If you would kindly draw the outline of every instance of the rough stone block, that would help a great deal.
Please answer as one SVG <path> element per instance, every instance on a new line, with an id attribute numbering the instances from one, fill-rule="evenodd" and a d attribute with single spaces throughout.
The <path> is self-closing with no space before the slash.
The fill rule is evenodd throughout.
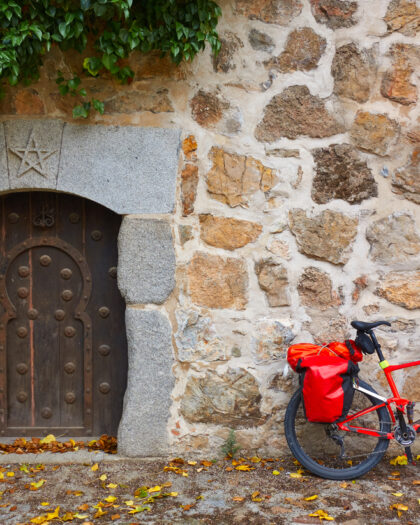
<path id="1" fill-rule="evenodd" d="M 118 242 L 119 249 L 118 282 L 120 290 L 128 304 L 144 304 L 151 303 L 160 304 L 164 302 L 174 288 L 175 280 L 175 257 L 170 223 L 162 220 L 124 217 L 121 227 Z"/>
<path id="2" fill-rule="evenodd" d="M 0 191 L 5 191 L 9 189 L 9 181 L 8 172 L 7 159 L 6 154 L 7 156 L 5 137 L 4 129 L 2 125 L 0 125 Z"/>
<path id="3" fill-rule="evenodd" d="M 242 368 L 230 368 L 224 373 L 217 370 L 208 370 L 204 377 L 189 376 L 185 391 L 181 401 L 181 412 L 187 421 L 194 423 L 212 423 L 218 425 L 227 425 L 231 428 L 258 426 L 264 422 L 260 409 L 261 403 L 261 396 L 257 379 L 249 372 Z"/>
<path id="4" fill-rule="evenodd" d="M 283 137 L 293 140 L 301 136 L 306 136 L 314 138 L 322 138 L 345 132 L 343 125 L 336 120 L 334 115 L 328 112 L 321 98 L 311 94 L 307 86 L 295 85 L 287 88 L 281 93 L 274 96 L 265 108 L 263 118 L 256 128 L 255 135 L 258 141 L 273 142 Z"/>
<path id="5" fill-rule="evenodd" d="M 310 27 L 305 27 L 292 31 L 289 35 L 283 51 L 278 57 L 273 57 L 264 63 L 266 68 L 278 70 L 282 73 L 286 73 L 296 71 L 307 71 L 316 68 L 320 59 L 326 48 L 326 39 L 318 35 Z"/>
<path id="6" fill-rule="evenodd" d="M 245 310 L 247 302 L 248 276 L 244 259 L 236 258 L 224 258 L 203 252 L 196 252 L 191 261 L 188 268 L 188 276 L 189 290 L 192 302 L 200 306 L 211 308 L 230 308 L 240 310 Z"/>
<path id="7" fill-rule="evenodd" d="M 67 124 L 64 131 L 57 190 L 76 194 L 93 200 L 121 214 L 144 213 L 170 213 L 174 210 L 176 180 L 180 142 L 180 131 L 173 129 L 103 126 L 95 126 Z"/>
<path id="8" fill-rule="evenodd" d="M 128 346 L 128 380 L 124 401 L 123 416 L 120 423 L 118 434 L 118 452 L 123 455 L 134 457 L 139 456 L 161 456 L 168 453 L 168 436 L 166 431 L 171 401 L 171 394 L 174 384 L 171 368 L 173 364 L 171 337 L 171 327 L 169 322 L 159 311 L 147 311 L 130 308 L 126 310 L 126 322 Z"/>
<path id="9" fill-rule="evenodd" d="M 39 189 L 56 189 L 56 184 L 59 165 L 61 142 L 64 123 L 57 120 L 20 120 L 18 121 L 8 121 L 4 122 L 9 174 L 10 189 L 34 188 Z"/>
<path id="10" fill-rule="evenodd" d="M 319 204 L 324 204 L 334 199 L 341 199 L 345 200 L 351 204 L 358 204 L 364 200 L 378 195 L 377 185 L 370 169 L 354 147 L 348 144 L 333 144 L 325 148 L 318 148 L 313 150 L 313 154 L 315 162 L 315 173 L 311 195 L 313 200 Z"/>
<path id="11" fill-rule="evenodd" d="M 346 264 L 350 257 L 352 244 L 357 234 L 358 219 L 347 216 L 341 213 L 330 210 L 326 210 L 315 216 L 308 217 L 305 211 L 301 209 L 294 209 L 289 212 L 289 227 L 296 239 L 299 251 L 310 257 L 330 262 L 334 264 Z"/>
<path id="12" fill-rule="evenodd" d="M 355 16 L 358 6 L 357 2 L 346 0 L 310 0 L 313 15 L 318 23 L 325 24 L 332 29 L 337 29 L 346 27 L 350 27 L 357 23 L 356 17 Z"/>
<path id="13" fill-rule="evenodd" d="M 246 16 L 251 19 L 256 19 L 266 23 L 270 23 L 282 25 L 288 25 L 291 21 L 291 20 L 299 15 L 302 9 L 302 0 L 283 0 L 280 2 L 277 0 L 236 0 L 235 5 L 235 13 Z"/>
<path id="14" fill-rule="evenodd" d="M 419 309 L 420 307 L 420 270 L 415 271 L 410 271 L 406 272 L 396 271 L 391 272 L 383 276 L 375 293 L 392 303 L 410 310 Z"/>

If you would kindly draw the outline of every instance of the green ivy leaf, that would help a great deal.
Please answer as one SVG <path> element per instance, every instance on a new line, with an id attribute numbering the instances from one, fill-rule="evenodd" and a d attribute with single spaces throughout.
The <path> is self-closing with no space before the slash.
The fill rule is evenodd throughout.
<path id="1" fill-rule="evenodd" d="M 131 81 L 135 73 L 123 62 L 136 50 L 145 53 L 155 50 L 161 51 L 162 55 L 168 54 L 174 63 L 193 59 L 208 43 L 215 55 L 221 47 L 216 28 L 221 12 L 220 7 L 212 0 L 144 0 L 136 2 L 128 0 L 44 0 L 19 2 L 14 0 L 0 0 L 0 81 L 8 81 L 12 86 L 21 83 L 28 85 L 38 79 L 43 57 L 50 49 L 52 43 L 56 42 L 62 51 L 75 50 L 81 53 L 85 51 L 90 35 L 97 57 L 83 58 L 83 73 L 96 77 L 104 68 L 122 83 Z M 77 76 L 67 81 L 60 72 L 56 81 L 61 95 L 69 94 L 76 98 L 86 97 L 86 90 L 81 87 Z M 93 100 L 88 103 L 78 103 L 75 108 L 75 118 L 87 118 L 92 108 L 99 112 L 103 111 L 103 103 Z"/>
<path id="2" fill-rule="evenodd" d="M 93 98 L 92 100 L 92 104 L 95 110 L 99 112 L 102 116 L 104 113 L 105 107 L 103 102 Z"/>
<path id="3" fill-rule="evenodd" d="M 62 37 L 65 38 L 67 34 L 67 24 L 64 22 L 63 22 L 59 24 L 59 31 Z"/>
<path id="4" fill-rule="evenodd" d="M 105 67 L 109 70 L 111 70 L 117 61 L 117 57 L 115 55 L 109 54 L 105 54 L 102 58 L 102 62 Z"/>
<path id="5" fill-rule="evenodd" d="M 61 84 L 59 87 L 59 91 L 62 96 L 68 94 L 69 90 L 69 86 L 66 84 Z"/>
<path id="6" fill-rule="evenodd" d="M 80 85 L 81 81 L 81 79 L 80 78 L 76 76 L 68 81 L 68 85 L 70 89 L 74 90 Z"/>
<path id="7" fill-rule="evenodd" d="M 73 118 L 77 119 L 78 118 L 84 118 L 86 119 L 89 115 L 89 109 L 86 108 L 85 105 L 78 105 L 74 107 L 72 112 Z"/>

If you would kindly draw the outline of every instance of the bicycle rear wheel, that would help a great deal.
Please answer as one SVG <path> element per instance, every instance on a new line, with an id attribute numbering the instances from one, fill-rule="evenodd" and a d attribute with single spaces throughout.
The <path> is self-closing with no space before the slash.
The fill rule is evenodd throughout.
<path id="1" fill-rule="evenodd" d="M 309 423 L 304 414 L 301 389 L 298 389 L 290 400 L 285 416 L 285 436 L 292 453 L 303 466 L 320 477 L 336 480 L 345 480 L 352 479 L 362 476 L 376 465 L 381 460 L 389 445 L 389 440 L 352 432 L 342 431 L 334 424 Z M 391 419 L 386 407 L 382 407 L 354 420 L 353 424 L 378 431 L 390 432 L 391 426 Z M 349 415 L 374 405 L 380 404 L 379 400 L 355 389 L 354 396 Z M 372 392 L 377 393 L 369 385 L 360 380 L 359 385 Z"/>

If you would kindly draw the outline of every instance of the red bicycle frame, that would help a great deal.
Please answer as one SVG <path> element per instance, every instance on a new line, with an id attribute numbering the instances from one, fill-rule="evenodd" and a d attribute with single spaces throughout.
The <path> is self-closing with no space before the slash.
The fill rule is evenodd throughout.
<path id="1" fill-rule="evenodd" d="M 359 388 L 356 383 L 355 389 L 361 390 L 375 398 L 382 400 L 382 404 L 376 405 L 360 411 L 346 418 L 344 421 L 337 423 L 337 425 L 341 430 L 360 433 L 376 437 L 380 437 L 388 439 L 394 439 L 394 432 L 383 432 L 348 424 L 352 421 L 382 407 L 387 407 L 393 423 L 396 424 L 396 420 L 392 406 L 394 406 L 405 415 L 406 411 L 405 407 L 410 403 L 409 399 L 401 398 L 393 377 L 391 375 L 394 371 L 416 366 L 420 366 L 420 361 L 416 361 L 398 365 L 391 365 L 385 360 L 380 362 L 380 366 L 383 370 L 393 395 L 393 397 L 387 399 L 364 389 Z M 412 426 L 418 434 L 420 431 L 420 423 L 416 422 Z"/>

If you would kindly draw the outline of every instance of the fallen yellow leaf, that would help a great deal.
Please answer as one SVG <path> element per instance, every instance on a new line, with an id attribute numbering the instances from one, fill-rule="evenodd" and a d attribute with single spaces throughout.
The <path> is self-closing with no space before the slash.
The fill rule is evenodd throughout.
<path id="1" fill-rule="evenodd" d="M 277 470 L 274 470 L 273 469 L 272 474 L 277 476 L 278 475 L 281 473 Z"/>
<path id="2" fill-rule="evenodd" d="M 134 514 L 145 511 L 146 510 L 150 511 L 150 507 L 145 507 L 147 506 L 141 507 L 143 506 L 138 506 L 134 509 L 128 512 L 128 514 Z"/>
<path id="3" fill-rule="evenodd" d="M 46 515 L 40 515 L 42 516 L 35 517 L 30 520 L 30 521 L 36 525 L 42 525 L 46 523 Z"/>
<path id="4" fill-rule="evenodd" d="M 318 517 L 321 521 L 323 520 L 332 521 L 335 519 L 331 516 L 329 516 L 327 512 L 323 510 L 320 509 L 308 515 L 311 517 Z"/>
<path id="5" fill-rule="evenodd" d="M 108 513 L 106 512 L 108 511 L 103 511 L 100 507 L 95 514 L 94 517 L 94 518 L 98 518 Z"/>
<path id="6" fill-rule="evenodd" d="M 152 487 L 148 489 L 149 494 L 150 493 L 159 492 L 163 489 L 162 488 L 161 486 L 154 486 L 156 487 Z"/>
<path id="7" fill-rule="evenodd" d="M 15 473 L 10 471 L 11 472 L 7 472 L 6 476 L 9 477 L 14 477 L 15 475 Z"/>
<path id="8" fill-rule="evenodd" d="M 294 473 L 291 473 L 289 474 L 291 478 L 301 478 L 302 476 L 302 474 L 298 472 Z"/>
<path id="9" fill-rule="evenodd" d="M 42 479 L 37 482 L 34 482 L 30 483 L 30 489 L 31 491 L 35 491 L 42 487 L 46 480 L 44 479 Z"/>
<path id="10" fill-rule="evenodd" d="M 56 439 L 54 435 L 52 434 L 50 434 L 45 437 L 46 438 L 41 439 L 40 444 L 48 444 L 52 442 L 56 441 Z"/>
<path id="11" fill-rule="evenodd" d="M 396 492 L 391 494 L 394 495 L 396 497 L 402 497 L 403 495 L 404 494 L 400 492 Z"/>
<path id="12" fill-rule="evenodd" d="M 91 470 L 95 472 L 96 471 L 97 471 L 99 467 L 98 463 L 95 463 L 91 468 Z"/>
<path id="13" fill-rule="evenodd" d="M 59 517 L 59 512 L 60 508 L 59 506 L 53 511 L 55 512 L 49 513 L 47 515 L 47 521 L 50 521 L 54 519 Z"/>
<path id="14" fill-rule="evenodd" d="M 107 476 L 108 475 L 105 474 L 101 475 L 99 479 L 102 481 L 106 481 L 107 477 Z"/>
<path id="15" fill-rule="evenodd" d="M 261 460 L 262 459 L 256 456 L 254 456 L 249 460 L 254 463 L 259 463 Z"/>
<path id="16" fill-rule="evenodd" d="M 255 468 L 248 465 L 240 465 L 234 468 L 237 470 L 240 471 L 248 471 L 255 470 Z"/>
<path id="17" fill-rule="evenodd" d="M 128 501 L 124 501 L 125 505 L 130 506 L 132 506 L 134 504 L 133 500 L 126 500 Z"/>
<path id="18" fill-rule="evenodd" d="M 188 464 L 192 466 L 195 466 L 197 463 L 197 461 L 188 461 Z"/>
<path id="19" fill-rule="evenodd" d="M 109 496 L 105 498 L 105 501 L 109 502 L 107 503 L 112 503 L 116 501 L 117 499 L 117 497 L 113 496 Z"/>
<path id="20" fill-rule="evenodd" d="M 112 489 L 117 488 L 118 485 L 114 483 L 110 483 L 106 485 L 107 488 L 111 488 Z"/>
<path id="21" fill-rule="evenodd" d="M 51 504 L 48 502 L 41 502 L 41 506 L 48 506 Z"/>
<path id="22" fill-rule="evenodd" d="M 404 455 L 400 456 L 398 456 L 390 460 L 390 464 L 395 466 L 396 465 L 407 465 L 408 463 L 407 457 Z"/>
<path id="23" fill-rule="evenodd" d="M 314 495 L 304 498 L 305 501 L 312 501 L 317 499 L 318 497 L 318 495 Z"/>
<path id="24" fill-rule="evenodd" d="M 141 498 L 146 498 L 148 495 L 147 487 L 143 486 L 145 487 L 139 487 L 134 493 L 135 496 Z"/>
<path id="25" fill-rule="evenodd" d="M 390 509 L 393 510 L 404 511 L 408 511 L 408 506 L 407 506 L 403 504 L 397 503 L 399 504 L 394 504 L 390 506 Z"/>

